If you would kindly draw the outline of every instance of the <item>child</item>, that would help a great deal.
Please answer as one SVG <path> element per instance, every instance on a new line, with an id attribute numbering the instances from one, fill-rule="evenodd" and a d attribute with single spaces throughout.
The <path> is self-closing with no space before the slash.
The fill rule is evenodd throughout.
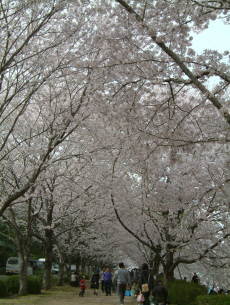
<path id="1" fill-rule="evenodd" d="M 82 296 L 83 298 L 85 290 L 86 289 L 85 278 L 83 275 L 82 278 L 79 284 L 80 284 L 81 292 L 80 290 L 79 297 Z"/>
<path id="2" fill-rule="evenodd" d="M 133 298 L 134 303 L 136 299 L 139 292 L 139 290 L 137 286 L 137 283 L 134 279 L 133 284 L 133 285 L 131 289 L 132 291 L 132 295 L 131 295 Z"/>

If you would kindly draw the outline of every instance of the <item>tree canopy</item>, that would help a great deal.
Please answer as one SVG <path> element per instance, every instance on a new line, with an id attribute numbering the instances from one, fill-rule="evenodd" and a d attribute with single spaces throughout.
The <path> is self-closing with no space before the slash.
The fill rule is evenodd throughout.
<path id="1" fill-rule="evenodd" d="M 52 250 L 62 260 L 67 247 L 89 255 L 96 253 L 100 257 L 108 244 L 108 257 L 119 257 L 121 250 L 139 263 L 145 258 L 159 270 L 159 266 L 163 266 L 166 282 L 173 279 L 175 268 L 182 264 L 192 264 L 200 261 L 214 268 L 228 266 L 229 258 L 227 254 L 230 233 L 229 222 L 229 184 L 230 180 L 229 143 L 229 66 L 230 58 L 228 50 L 223 53 L 213 50 L 205 50 L 201 55 L 192 49 L 192 35 L 208 28 L 210 20 L 220 19 L 229 24 L 229 1 L 158 0 L 70 1 L 18 1 L 2 0 L 0 10 L 1 30 L 0 145 L 0 211 L 1 219 L 17 232 L 20 225 L 26 226 L 29 238 L 38 238 L 51 247 L 47 251 L 51 263 Z M 29 257 L 30 250 L 27 242 L 25 246 Z"/>

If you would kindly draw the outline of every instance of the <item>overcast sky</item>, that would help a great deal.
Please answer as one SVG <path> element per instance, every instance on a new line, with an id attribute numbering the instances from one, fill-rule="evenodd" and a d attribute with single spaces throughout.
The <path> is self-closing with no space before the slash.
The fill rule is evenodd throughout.
<path id="1" fill-rule="evenodd" d="M 200 53 L 205 49 L 209 49 L 216 50 L 222 52 L 227 50 L 230 51 L 230 25 L 225 25 L 222 21 L 219 20 L 210 22 L 209 28 L 199 34 L 195 34 L 194 36 L 193 43 L 193 48 L 197 51 L 195 52 Z"/>

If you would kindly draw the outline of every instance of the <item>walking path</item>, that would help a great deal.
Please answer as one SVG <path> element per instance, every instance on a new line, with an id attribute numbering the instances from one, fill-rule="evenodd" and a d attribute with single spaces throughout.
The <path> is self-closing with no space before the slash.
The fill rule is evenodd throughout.
<path id="1" fill-rule="evenodd" d="M 51 305 L 74 305 L 78 304 L 85 305 L 97 305 L 101 304 L 106 305 L 118 305 L 120 304 L 119 300 L 119 296 L 115 293 L 114 294 L 113 292 L 111 296 L 105 296 L 105 294 L 100 291 L 97 296 L 93 295 L 93 290 L 91 289 L 86 289 L 84 297 L 78 297 L 79 289 L 77 289 L 77 293 L 75 292 L 65 292 L 59 291 L 54 295 L 51 297 L 44 296 L 44 304 Z M 125 297 L 125 305 L 132 305 L 132 297 Z"/>
<path id="2" fill-rule="evenodd" d="M 79 297 L 80 288 L 71 287 L 69 284 L 65 283 L 64 286 L 54 287 L 50 290 L 46 292 L 47 291 L 42 291 L 42 293 L 38 295 L 28 295 L 24 297 L 12 296 L 14 297 L 8 298 L 0 299 L 0 304 L 3 305 L 120 305 L 119 296 L 113 292 L 111 296 L 107 296 L 100 290 L 98 290 L 98 296 L 94 295 L 94 290 L 89 288 L 90 284 L 88 280 L 86 283 L 86 288 L 84 297 Z M 126 295 L 124 305 L 134 305 L 132 296 L 127 297 Z"/>

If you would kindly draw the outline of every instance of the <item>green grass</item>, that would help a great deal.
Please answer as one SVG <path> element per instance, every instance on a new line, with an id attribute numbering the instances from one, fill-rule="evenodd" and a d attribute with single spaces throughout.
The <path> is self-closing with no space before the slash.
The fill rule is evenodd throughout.
<path id="1" fill-rule="evenodd" d="M 33 295 L 22 296 L 22 297 L 15 295 L 13 295 L 7 298 L 0 298 L 0 304 L 3 305 L 16 305 L 14 304 L 21 305 L 40 305 L 49 304 L 48 299 L 50 299 L 54 296 L 58 294 L 66 293 L 70 292 L 76 292 L 76 288 L 72 287 L 67 283 L 65 283 L 64 286 L 59 286 L 61 287 L 56 286 L 51 289 L 47 291 L 43 291 L 43 289 L 41 294 Z"/>

